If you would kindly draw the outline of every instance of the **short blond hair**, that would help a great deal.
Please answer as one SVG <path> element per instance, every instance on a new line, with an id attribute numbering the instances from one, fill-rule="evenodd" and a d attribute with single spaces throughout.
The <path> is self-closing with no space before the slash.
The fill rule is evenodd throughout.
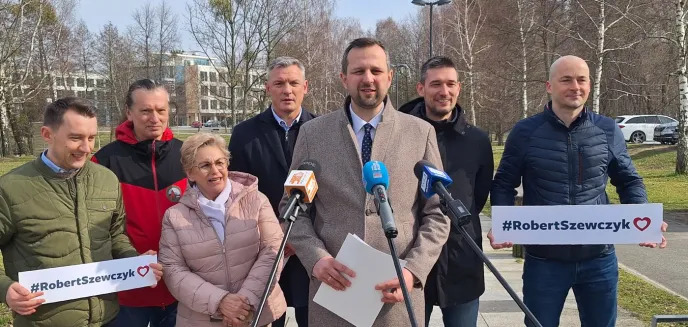
<path id="1" fill-rule="evenodd" d="M 226 146 L 226 142 L 224 138 L 216 134 L 204 132 L 200 132 L 191 136 L 184 141 L 181 150 L 181 161 L 184 171 L 191 171 L 195 163 L 195 157 L 199 149 L 206 146 L 215 146 L 220 149 L 228 160 L 230 160 L 230 154 Z"/>

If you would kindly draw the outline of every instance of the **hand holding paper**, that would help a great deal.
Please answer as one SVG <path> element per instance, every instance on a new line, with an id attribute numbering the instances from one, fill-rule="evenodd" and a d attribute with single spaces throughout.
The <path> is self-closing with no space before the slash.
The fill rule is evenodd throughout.
<path id="1" fill-rule="evenodd" d="M 155 277 L 156 283 L 150 286 L 151 288 L 155 288 L 157 286 L 157 282 L 159 282 L 163 275 L 163 268 L 161 264 L 157 263 L 152 263 L 148 265 L 151 268 L 153 272 Z M 149 250 L 143 254 L 141 254 L 141 256 L 150 255 L 155 255 L 158 253 L 157 252 L 153 250 Z"/>
<path id="2" fill-rule="evenodd" d="M 38 306 L 45 302 L 46 299 L 38 298 L 44 294 L 42 291 L 31 293 L 24 287 L 17 282 L 14 282 L 9 288 L 6 297 L 6 303 L 12 310 L 21 315 L 29 315 L 35 312 Z"/>
<path id="3" fill-rule="evenodd" d="M 645 247 L 653 248 L 657 247 L 657 243 L 648 242 L 644 242 L 639 245 Z M 667 241 L 664 235 L 662 235 L 662 240 L 658 247 L 662 249 L 665 248 L 667 244 Z M 667 230 L 668 224 L 664 221 L 661 227 L 661 232 L 666 232 Z"/>
<path id="4" fill-rule="evenodd" d="M 356 276 L 355 272 L 344 265 L 335 260 L 333 257 L 329 256 L 319 260 L 314 267 L 313 272 L 314 276 L 323 283 L 328 285 L 334 289 L 340 291 L 342 291 L 351 286 L 351 282 L 341 273 L 345 273 L 351 277 L 355 277 Z"/>

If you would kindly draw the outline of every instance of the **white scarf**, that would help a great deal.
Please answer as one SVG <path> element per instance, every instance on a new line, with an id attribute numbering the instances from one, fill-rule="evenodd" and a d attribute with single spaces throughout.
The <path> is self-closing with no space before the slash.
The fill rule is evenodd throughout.
<path id="1" fill-rule="evenodd" d="M 198 192 L 198 202 L 201 210 L 209 219 L 221 242 L 224 243 L 225 231 L 225 221 L 226 203 L 228 202 L 231 192 L 231 182 L 227 178 L 225 187 L 215 200 L 209 200 L 202 194 L 196 185 L 193 186 Z"/>

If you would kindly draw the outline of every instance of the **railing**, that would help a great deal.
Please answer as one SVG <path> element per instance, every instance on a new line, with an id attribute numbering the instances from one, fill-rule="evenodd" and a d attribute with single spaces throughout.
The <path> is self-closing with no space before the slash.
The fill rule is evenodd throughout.
<path id="1" fill-rule="evenodd" d="M 688 322 L 688 315 L 654 315 L 651 321 L 651 327 L 656 327 L 658 323 L 682 322 Z"/>

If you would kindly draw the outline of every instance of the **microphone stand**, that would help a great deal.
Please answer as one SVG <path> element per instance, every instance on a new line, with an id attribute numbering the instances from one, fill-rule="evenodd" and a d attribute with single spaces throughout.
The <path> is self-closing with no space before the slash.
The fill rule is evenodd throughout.
<path id="1" fill-rule="evenodd" d="M 470 222 L 470 214 L 460 214 L 461 210 L 460 207 L 464 207 L 459 200 L 451 198 L 453 197 L 443 188 L 437 188 L 437 192 L 439 196 L 441 208 L 443 213 L 450 216 L 450 220 L 453 226 L 457 229 L 473 250 L 485 264 L 525 314 L 528 319 L 537 327 L 543 327 L 540 323 L 502 276 L 467 232 L 463 226 Z M 447 203 L 445 199 L 453 199 Z"/>
<path id="2" fill-rule="evenodd" d="M 395 268 L 400 284 L 406 307 L 412 327 L 417 327 L 415 315 L 413 310 L 411 301 L 403 274 L 402 269 L 399 262 L 399 258 L 397 254 L 395 245 L 393 239 L 397 237 L 398 231 L 396 228 L 391 228 L 385 231 L 385 233 L 390 248 L 390 252 L 392 257 Z M 377 198 L 374 203 L 378 204 Z"/>
<path id="3" fill-rule="evenodd" d="M 285 250 L 287 241 L 293 226 L 293 224 L 298 216 L 299 210 L 304 211 L 307 209 L 306 204 L 301 202 L 302 194 L 298 191 L 288 203 L 286 209 L 280 218 L 283 220 L 287 221 L 287 228 L 283 239 L 278 251 L 277 256 L 272 266 L 272 267 L 268 282 L 262 295 L 258 309 L 251 324 L 251 327 L 257 327 L 258 322 L 263 310 L 277 271 Z"/>

